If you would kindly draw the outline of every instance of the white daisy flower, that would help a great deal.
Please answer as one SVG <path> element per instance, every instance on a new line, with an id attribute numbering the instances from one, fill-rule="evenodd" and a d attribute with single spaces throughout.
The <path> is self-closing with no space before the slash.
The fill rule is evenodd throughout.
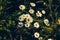
<path id="1" fill-rule="evenodd" d="M 20 21 L 24 21 L 24 18 L 21 16 L 20 15 L 18 20 Z"/>
<path id="2" fill-rule="evenodd" d="M 35 38 L 39 38 L 40 34 L 37 32 L 35 32 L 34 35 Z"/>
<path id="3" fill-rule="evenodd" d="M 39 23 L 37 22 L 35 22 L 34 25 L 35 28 L 39 28 Z"/>
<path id="4" fill-rule="evenodd" d="M 33 18 L 31 17 L 27 18 L 26 19 L 27 24 L 28 23 L 32 23 L 33 22 Z"/>
<path id="5" fill-rule="evenodd" d="M 23 27 L 23 23 L 21 22 L 19 22 L 18 25 L 18 27 Z"/>
<path id="6" fill-rule="evenodd" d="M 37 11 L 36 16 L 38 17 L 42 17 L 42 15 L 40 11 Z"/>
<path id="7" fill-rule="evenodd" d="M 27 28 L 31 27 L 30 26 L 30 23 L 26 23 L 25 26 Z"/>
<path id="8" fill-rule="evenodd" d="M 42 14 L 45 14 L 46 13 L 45 10 L 42 10 Z"/>
<path id="9" fill-rule="evenodd" d="M 34 10 L 32 9 L 30 9 L 29 12 L 30 14 L 34 14 Z"/>
<path id="10" fill-rule="evenodd" d="M 34 6 L 35 8 L 36 4 L 31 2 L 30 4 L 33 8 Z"/>
<path id="11" fill-rule="evenodd" d="M 48 19 L 44 19 L 44 23 L 47 24 L 49 24 L 49 20 Z"/>
<path id="12" fill-rule="evenodd" d="M 26 18 L 30 18 L 30 14 L 26 14 L 25 16 Z"/>
<path id="13" fill-rule="evenodd" d="M 25 15 L 27 14 L 22 14 L 21 17 L 23 17 L 25 20 L 26 16 Z"/>
<path id="14" fill-rule="evenodd" d="M 26 18 L 25 14 L 21 14 L 23 15 L 19 16 L 19 21 L 24 21 L 25 17 Z"/>
<path id="15" fill-rule="evenodd" d="M 46 5 L 45 1 L 44 4 L 45 5 Z"/>
<path id="16" fill-rule="evenodd" d="M 43 37 L 40 37 L 37 39 L 42 40 L 43 40 Z"/>
<path id="17" fill-rule="evenodd" d="M 25 5 L 21 5 L 18 7 L 22 10 L 24 10 L 26 8 Z"/>
<path id="18" fill-rule="evenodd" d="M 50 39 L 47 40 L 54 40 L 50 38 Z"/>

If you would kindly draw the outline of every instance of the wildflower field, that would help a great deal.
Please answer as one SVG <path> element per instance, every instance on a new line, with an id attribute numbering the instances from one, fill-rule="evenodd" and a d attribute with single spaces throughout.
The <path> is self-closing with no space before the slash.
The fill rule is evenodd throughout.
<path id="1" fill-rule="evenodd" d="M 0 0 L 0 40 L 60 40 L 60 0 Z"/>

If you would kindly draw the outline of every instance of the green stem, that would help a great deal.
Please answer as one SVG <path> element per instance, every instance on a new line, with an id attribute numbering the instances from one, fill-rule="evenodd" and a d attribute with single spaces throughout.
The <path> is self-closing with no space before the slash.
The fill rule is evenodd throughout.
<path id="1" fill-rule="evenodd" d="M 10 39 L 12 40 L 12 35 L 10 33 Z"/>
<path id="2" fill-rule="evenodd" d="M 22 30 L 20 30 L 20 40 L 22 40 Z"/>
<path id="3" fill-rule="evenodd" d="M 20 40 L 22 40 L 22 35 L 20 35 Z"/>

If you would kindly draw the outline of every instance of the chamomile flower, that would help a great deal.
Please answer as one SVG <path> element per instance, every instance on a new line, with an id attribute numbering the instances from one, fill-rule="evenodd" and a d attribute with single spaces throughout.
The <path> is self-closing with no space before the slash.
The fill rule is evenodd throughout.
<path id="1" fill-rule="evenodd" d="M 42 17 L 42 15 L 40 11 L 37 11 L 36 16 L 38 17 Z"/>
<path id="2" fill-rule="evenodd" d="M 34 14 L 34 10 L 32 9 L 30 9 L 29 12 L 30 14 Z"/>
<path id="3" fill-rule="evenodd" d="M 40 37 L 37 39 L 42 40 L 43 40 L 43 37 Z"/>
<path id="4" fill-rule="evenodd" d="M 35 28 L 39 28 L 39 23 L 37 22 L 35 22 L 34 25 Z"/>
<path id="5" fill-rule="evenodd" d="M 30 18 L 30 14 L 26 14 L 25 16 L 26 18 Z"/>
<path id="6" fill-rule="evenodd" d="M 22 14 L 21 17 L 23 17 L 25 20 L 26 16 L 25 15 L 27 14 Z"/>
<path id="7" fill-rule="evenodd" d="M 25 14 L 21 14 L 23 15 L 19 16 L 19 21 L 24 21 L 25 17 L 26 18 Z"/>
<path id="8" fill-rule="evenodd" d="M 27 28 L 31 27 L 30 26 L 30 23 L 26 23 L 25 26 Z"/>
<path id="9" fill-rule="evenodd" d="M 19 22 L 18 25 L 18 27 L 23 27 L 23 23 L 21 22 Z"/>
<path id="10" fill-rule="evenodd" d="M 33 22 L 33 18 L 31 17 L 27 18 L 26 17 L 26 22 L 31 23 Z"/>
<path id="11" fill-rule="evenodd" d="M 29 4 L 33 7 L 37 6 L 36 5 L 36 4 L 32 2 Z"/>
<path id="12" fill-rule="evenodd" d="M 20 21 L 24 21 L 24 18 L 21 16 L 19 16 L 18 20 Z"/>
<path id="13" fill-rule="evenodd" d="M 42 14 L 45 14 L 46 13 L 45 10 L 42 10 Z"/>
<path id="14" fill-rule="evenodd" d="M 47 24 L 49 24 L 49 20 L 48 19 L 44 19 L 44 23 Z"/>
<path id="15" fill-rule="evenodd" d="M 35 38 L 39 38 L 40 34 L 37 32 L 35 32 L 34 35 Z"/>
<path id="16" fill-rule="evenodd" d="M 47 40 L 54 40 L 50 38 L 50 39 Z"/>
<path id="17" fill-rule="evenodd" d="M 26 8 L 25 5 L 21 5 L 18 7 L 22 10 L 24 10 Z"/>

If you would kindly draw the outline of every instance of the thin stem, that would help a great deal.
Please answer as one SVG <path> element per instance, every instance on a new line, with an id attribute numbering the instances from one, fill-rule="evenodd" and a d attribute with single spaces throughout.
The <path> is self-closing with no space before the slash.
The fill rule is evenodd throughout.
<path id="1" fill-rule="evenodd" d="M 10 39 L 12 40 L 12 35 L 10 33 Z"/>
<path id="2" fill-rule="evenodd" d="M 20 30 L 20 40 L 22 40 L 22 30 Z"/>
<path id="3" fill-rule="evenodd" d="M 20 40 L 22 40 L 22 35 L 20 35 Z"/>

